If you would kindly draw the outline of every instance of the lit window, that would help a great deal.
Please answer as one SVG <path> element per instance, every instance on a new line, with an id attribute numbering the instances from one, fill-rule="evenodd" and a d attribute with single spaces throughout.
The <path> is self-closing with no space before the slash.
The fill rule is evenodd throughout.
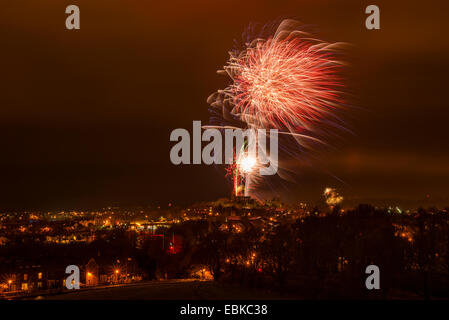
<path id="1" fill-rule="evenodd" d="M 38 274 L 38 279 L 42 279 L 42 274 L 40 271 Z"/>

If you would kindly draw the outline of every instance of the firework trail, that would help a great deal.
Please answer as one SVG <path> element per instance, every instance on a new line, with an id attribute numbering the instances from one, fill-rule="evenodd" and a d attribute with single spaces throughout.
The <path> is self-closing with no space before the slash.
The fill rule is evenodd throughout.
<path id="1" fill-rule="evenodd" d="M 257 161 L 257 159 L 247 153 L 246 146 L 242 146 L 241 152 L 234 152 L 233 163 L 229 165 L 226 169 L 226 177 L 230 177 L 233 183 L 233 196 L 248 196 L 252 190 L 254 185 L 257 185 L 261 178 L 261 176 L 257 174 L 258 170 L 263 166 Z"/>
<path id="2" fill-rule="evenodd" d="M 336 112 L 343 103 L 341 91 L 343 86 L 339 74 L 342 64 L 337 58 L 338 43 L 331 44 L 313 38 L 308 34 L 299 30 L 300 24 L 293 20 L 283 20 L 274 32 L 248 39 L 242 46 L 231 51 L 229 61 L 219 73 L 227 74 L 231 80 L 230 85 L 223 90 L 219 90 L 208 98 L 208 102 L 211 106 L 212 121 L 217 121 L 224 125 L 230 125 L 241 128 L 249 128 L 278 129 L 281 135 L 288 135 L 288 139 L 294 139 L 297 148 L 292 148 L 292 143 L 279 143 L 290 155 L 298 155 L 297 150 L 309 149 L 318 143 L 325 143 L 327 132 L 326 127 L 338 124 L 339 120 Z M 258 170 L 252 170 L 245 175 L 255 176 Z"/>

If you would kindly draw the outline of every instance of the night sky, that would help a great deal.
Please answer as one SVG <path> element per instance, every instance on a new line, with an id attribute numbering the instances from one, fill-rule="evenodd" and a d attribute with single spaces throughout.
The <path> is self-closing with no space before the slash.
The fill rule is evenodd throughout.
<path id="1" fill-rule="evenodd" d="M 445 1 L 318 1 L 306 0 L 284 1 L 229 1 L 193 0 L 189 1 L 91 0 L 56 1 L 50 0 L 15 0 L 2 3 L 0 11 L 0 71 L 0 210 L 84 208 L 112 205 L 138 205 L 195 202 L 229 196 L 231 192 L 222 168 L 210 166 L 173 166 L 169 158 L 171 130 L 182 127 L 191 130 L 192 120 L 209 121 L 207 97 L 216 90 L 226 86 L 228 79 L 215 73 L 225 64 L 234 42 L 250 22 L 266 23 L 281 17 L 294 17 L 318 31 L 318 36 L 326 40 L 349 42 L 347 90 L 351 93 L 351 106 L 345 118 L 351 131 L 317 166 L 298 167 L 296 183 L 289 183 L 271 192 L 288 201 L 317 201 L 325 187 L 337 187 L 348 203 L 367 202 L 411 206 L 449 203 L 449 111 L 448 106 L 449 42 L 447 34 L 449 23 L 449 3 Z M 365 7 L 370 4 L 379 5 L 381 13 L 381 30 L 369 31 L 365 28 Z M 65 7 L 70 4 L 79 5 L 81 12 L 81 30 L 71 31 L 65 28 Z"/>

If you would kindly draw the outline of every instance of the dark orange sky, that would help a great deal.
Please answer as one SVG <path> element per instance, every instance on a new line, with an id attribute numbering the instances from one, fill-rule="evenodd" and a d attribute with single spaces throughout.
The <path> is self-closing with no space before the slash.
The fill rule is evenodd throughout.
<path id="1" fill-rule="evenodd" d="M 111 204 L 152 204 L 157 202 L 209 200 L 229 195 L 230 190 L 220 169 L 205 166 L 175 167 L 169 162 L 169 133 L 177 127 L 190 128 L 193 120 L 208 121 L 206 98 L 214 91 L 225 86 L 227 79 L 214 73 L 226 63 L 233 42 L 250 22 L 266 23 L 281 17 L 294 17 L 313 28 L 322 39 L 347 42 L 353 45 L 347 55 L 350 64 L 347 84 L 355 106 L 347 117 L 348 126 L 352 131 L 318 167 L 298 168 L 298 182 L 273 190 L 290 201 L 318 199 L 325 186 L 336 186 L 348 201 L 371 201 L 417 205 L 430 194 L 426 204 L 449 202 L 449 177 L 447 77 L 449 69 L 449 4 L 445 1 L 285 1 L 151 1 L 125 0 L 35 1 L 16 0 L 3 3 L 0 10 L 1 60 L 0 101 L 0 208 L 62 208 L 101 206 Z M 381 11 L 381 30 L 369 31 L 364 28 L 365 6 L 377 4 Z M 65 6 L 77 4 L 81 11 L 81 30 L 71 31 L 65 29 Z"/>

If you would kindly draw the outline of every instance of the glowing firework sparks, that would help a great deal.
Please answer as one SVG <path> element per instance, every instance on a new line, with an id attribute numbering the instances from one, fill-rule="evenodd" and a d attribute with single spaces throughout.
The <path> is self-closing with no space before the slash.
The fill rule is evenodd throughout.
<path id="1" fill-rule="evenodd" d="M 245 173 L 249 173 L 253 170 L 255 165 L 256 165 L 256 160 L 254 157 L 246 156 L 242 158 L 238 164 L 239 167 L 241 172 Z"/>
<path id="2" fill-rule="evenodd" d="M 291 132 L 297 132 L 308 127 L 310 122 L 325 116 L 338 102 L 338 97 L 331 87 L 338 84 L 335 74 L 336 69 L 328 54 L 322 53 L 319 49 L 296 38 L 282 41 L 270 39 L 264 42 L 258 41 L 254 48 L 248 48 L 244 56 L 231 59 L 230 64 L 232 69 L 237 71 L 234 77 L 234 83 L 231 87 L 235 105 L 234 112 L 239 114 L 248 123 L 257 127 L 267 127 L 286 128 Z"/>
<path id="3" fill-rule="evenodd" d="M 343 197 L 339 195 L 335 188 L 326 188 L 323 194 L 325 198 L 326 204 L 332 207 L 337 205 L 341 203 L 343 201 Z"/>
<path id="4" fill-rule="evenodd" d="M 210 96 L 208 100 L 216 117 L 221 119 L 227 125 L 244 126 L 252 128 L 277 128 L 279 133 L 292 136 L 300 146 L 308 146 L 307 141 L 322 141 L 324 123 L 328 124 L 338 119 L 335 114 L 336 109 L 343 104 L 340 91 L 342 85 L 339 74 L 342 64 L 336 58 L 337 43 L 331 44 L 314 39 L 308 34 L 298 30 L 299 23 L 292 20 L 283 20 L 274 33 L 265 37 L 257 37 L 245 43 L 242 48 L 231 51 L 229 60 L 221 73 L 226 73 L 233 81 L 228 87 Z M 256 170 L 243 171 L 248 165 L 234 168 L 238 171 L 242 170 L 245 175 L 257 175 Z"/>
<path id="5" fill-rule="evenodd" d="M 258 181 L 259 177 L 255 173 L 260 167 L 260 165 L 257 160 L 257 159 L 249 155 L 244 152 L 240 152 L 238 156 L 234 156 L 235 158 L 234 163 L 228 166 L 226 176 L 232 177 L 233 183 L 233 192 L 234 196 L 248 196 L 252 187 L 251 187 L 253 183 Z"/>
<path id="6" fill-rule="evenodd" d="M 227 96 L 232 104 L 231 114 L 235 115 L 249 126 L 259 128 L 274 127 L 294 134 L 306 131 L 313 130 L 313 124 L 332 114 L 333 109 L 337 108 L 343 102 L 337 89 L 342 86 L 338 74 L 341 63 L 336 60 L 334 50 L 336 44 L 332 45 L 318 40 L 312 39 L 306 33 L 294 30 L 298 23 L 291 20 L 284 20 L 279 26 L 275 34 L 265 39 L 258 38 L 247 44 L 241 52 L 231 52 L 229 61 L 224 69 L 234 82 L 222 92 Z"/>

